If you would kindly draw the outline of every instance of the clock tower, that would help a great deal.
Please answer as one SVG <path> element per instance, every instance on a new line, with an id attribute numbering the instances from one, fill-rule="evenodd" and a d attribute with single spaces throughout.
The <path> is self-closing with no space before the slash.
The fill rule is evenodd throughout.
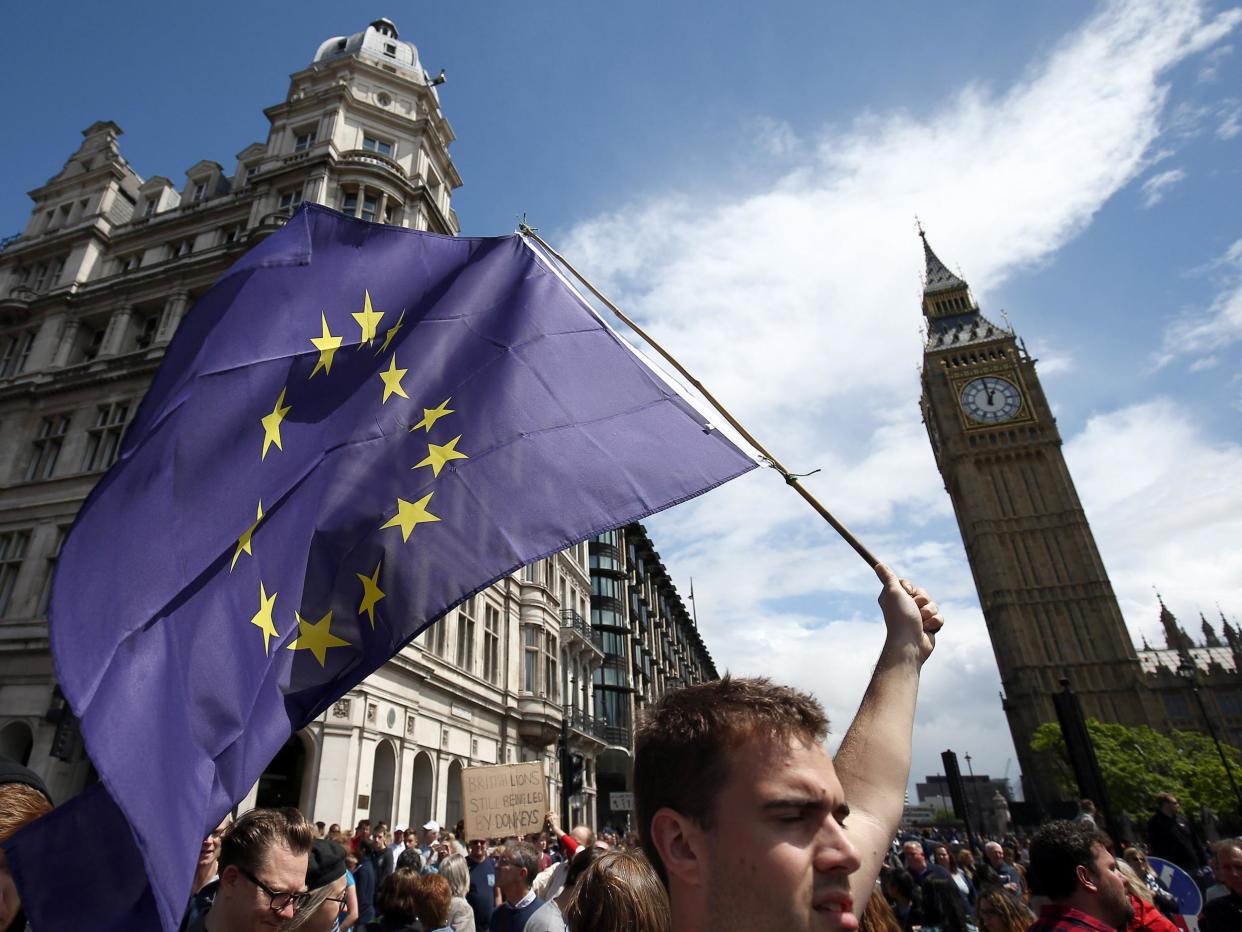
<path id="1" fill-rule="evenodd" d="M 926 266 L 922 308 L 927 330 L 923 359 L 921 409 L 936 461 L 951 499 L 1002 680 L 1003 703 L 1022 770 L 1028 799 L 1046 805 L 1058 796 L 1047 762 L 1029 748 L 1037 726 L 1056 719 L 1051 697 L 1066 678 L 1081 700 L 1085 716 L 1128 725 L 1156 723 L 1137 657 L 1065 461 L 1059 432 L 1031 358 L 1011 328 L 996 325 L 982 315 L 965 281 L 940 262 L 921 230 Z"/>

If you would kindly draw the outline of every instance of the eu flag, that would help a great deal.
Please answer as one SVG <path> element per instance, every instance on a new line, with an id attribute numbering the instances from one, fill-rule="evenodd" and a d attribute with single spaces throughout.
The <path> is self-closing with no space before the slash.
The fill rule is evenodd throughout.
<path id="1" fill-rule="evenodd" d="M 127 435 L 119 460 L 86 501 L 60 555 L 50 610 L 50 634 L 59 682 L 76 713 L 102 785 L 72 801 L 58 819 L 75 831 L 95 823 L 122 827 L 110 837 L 76 838 L 88 862 L 66 872 L 63 847 L 39 866 L 35 823 L 8 850 L 35 928 L 108 927 L 154 906 L 165 929 L 175 928 L 183 910 L 201 837 L 250 788 L 285 740 L 462 599 L 528 562 L 701 493 L 755 466 L 637 358 L 521 237 L 452 238 L 361 222 L 310 205 L 244 257 L 201 299 L 183 323 Z M 120 867 L 135 845 L 144 865 L 136 879 Z M 113 886 L 106 892 L 81 891 L 102 875 Z"/>

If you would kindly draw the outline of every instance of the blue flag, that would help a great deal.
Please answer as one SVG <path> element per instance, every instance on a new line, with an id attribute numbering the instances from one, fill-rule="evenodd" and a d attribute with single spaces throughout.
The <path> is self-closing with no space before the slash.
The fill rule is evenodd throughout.
<path id="1" fill-rule="evenodd" d="M 50 634 L 59 682 L 75 712 L 102 785 L 70 801 L 58 821 L 76 832 L 93 821 L 124 831 L 74 838 L 79 863 L 67 871 L 63 843 L 44 854 L 38 822 L 6 845 L 34 928 L 134 928 L 146 921 L 175 929 L 185 905 L 201 839 L 252 785 L 284 742 L 456 603 L 526 563 L 699 494 L 755 466 L 637 358 L 521 237 L 452 238 L 361 222 L 309 205 L 231 268 L 188 314 L 127 434 L 120 458 L 86 501 L 59 557 L 50 612 Z M 110 887 L 91 891 L 96 876 Z"/>

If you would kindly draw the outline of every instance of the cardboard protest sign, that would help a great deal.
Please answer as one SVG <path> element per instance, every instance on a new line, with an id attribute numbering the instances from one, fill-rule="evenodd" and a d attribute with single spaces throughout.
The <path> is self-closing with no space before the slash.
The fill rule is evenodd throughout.
<path id="1" fill-rule="evenodd" d="M 462 794 L 465 813 L 465 836 L 467 840 L 479 838 L 501 838 L 509 836 L 520 836 L 541 831 L 549 806 L 546 784 L 541 763 L 529 762 L 462 769 Z"/>

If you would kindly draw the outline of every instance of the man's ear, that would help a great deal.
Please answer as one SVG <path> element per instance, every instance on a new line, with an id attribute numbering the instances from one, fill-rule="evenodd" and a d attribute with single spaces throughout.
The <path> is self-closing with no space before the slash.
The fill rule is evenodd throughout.
<path id="1" fill-rule="evenodd" d="M 705 883 L 707 864 L 705 859 L 709 849 L 704 830 L 692 819 L 670 808 L 666 807 L 657 811 L 652 818 L 650 829 L 651 839 L 659 854 L 671 883 L 675 880 L 685 885 L 698 886 Z"/>
<path id="2" fill-rule="evenodd" d="M 1094 873 L 1086 866 L 1081 864 L 1076 867 L 1077 878 L 1080 885 L 1090 892 L 1096 892 L 1098 889 L 1097 879 Z"/>

